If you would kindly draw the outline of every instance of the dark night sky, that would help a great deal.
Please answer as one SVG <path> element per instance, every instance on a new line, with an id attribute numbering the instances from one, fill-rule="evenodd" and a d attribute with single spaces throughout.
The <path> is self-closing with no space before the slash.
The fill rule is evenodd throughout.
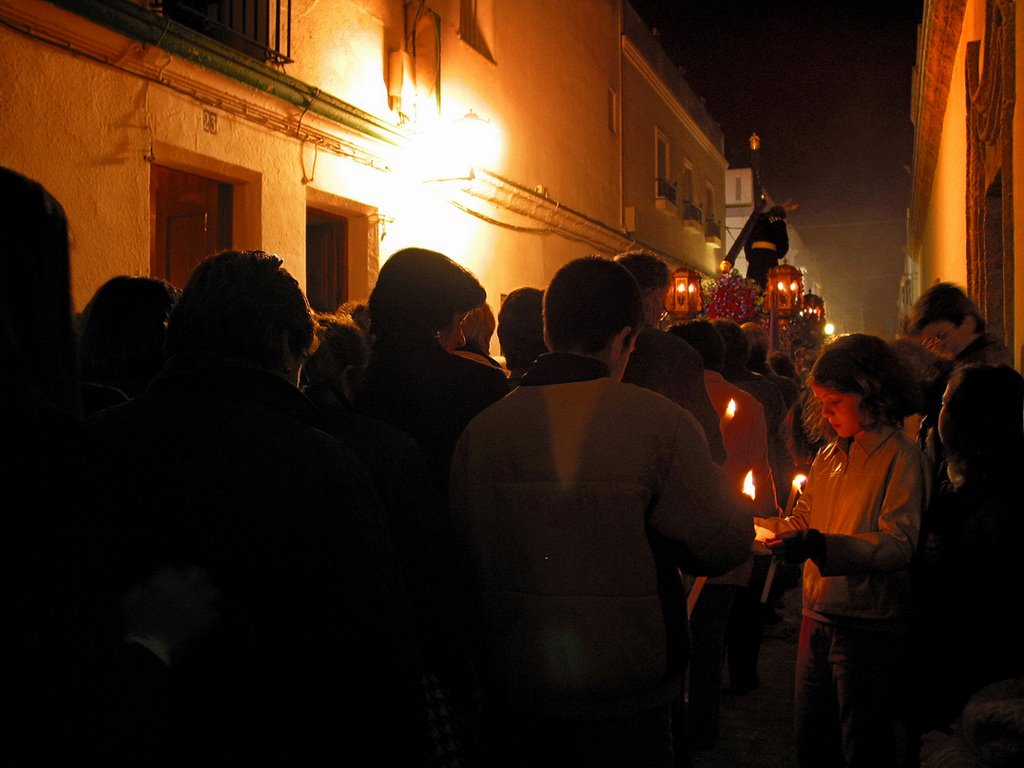
<path id="1" fill-rule="evenodd" d="M 896 333 L 898 284 L 903 270 L 906 210 L 909 203 L 913 129 L 910 119 L 910 98 L 917 32 L 924 0 L 866 0 L 855 5 L 845 0 L 752 3 L 735 0 L 629 0 L 650 28 L 656 28 L 660 41 L 723 130 L 730 167 L 749 166 L 748 136 L 756 132 L 761 138 L 761 174 L 764 187 L 775 202 L 797 204 L 788 219 L 815 258 L 827 313 L 844 331 L 865 331 L 889 337 Z"/>

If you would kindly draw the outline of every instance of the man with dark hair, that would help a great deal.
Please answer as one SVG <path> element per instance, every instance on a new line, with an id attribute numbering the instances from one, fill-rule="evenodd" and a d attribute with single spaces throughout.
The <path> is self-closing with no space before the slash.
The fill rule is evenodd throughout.
<path id="1" fill-rule="evenodd" d="M 629 270 L 636 280 L 641 293 L 643 306 L 643 321 L 634 349 L 622 381 L 656 391 L 689 411 L 701 425 L 715 461 L 721 465 L 726 459 L 726 452 L 717 416 L 703 380 L 703 366 L 700 356 L 685 340 L 658 329 L 665 312 L 665 298 L 670 286 L 670 275 L 667 265 L 657 256 L 647 251 L 635 250 L 618 255 L 615 260 Z"/>
<path id="2" fill-rule="evenodd" d="M 167 361 L 146 392 L 133 400 L 91 416 L 86 429 L 116 476 L 105 478 L 120 554 L 108 565 L 117 580 L 127 586 L 163 564 L 192 563 L 204 569 L 222 591 L 220 624 L 180 659 L 172 659 L 173 687 L 163 735 L 149 743 L 138 761 L 169 764 L 202 758 L 212 763 L 294 762 L 308 764 L 344 761 L 354 743 L 371 743 L 388 754 L 381 763 L 413 764 L 425 755 L 426 723 L 419 683 L 419 657 L 400 568 L 367 470 L 341 442 L 316 428 L 322 415 L 297 389 L 300 367 L 314 343 L 313 315 L 298 284 L 276 257 L 260 251 L 228 252 L 211 257 L 196 268 L 168 320 Z"/>
<path id="3" fill-rule="evenodd" d="M 513 393 L 482 411 L 465 429 L 455 450 L 451 480 L 453 513 L 466 547 L 476 601 L 477 666 L 482 682 L 485 765 L 673 765 L 672 714 L 688 659 L 685 599 L 677 568 L 693 575 L 722 573 L 743 561 L 750 551 L 753 526 L 713 460 L 694 417 L 665 397 L 621 382 L 642 317 L 642 300 L 635 281 L 623 266 L 602 257 L 587 257 L 567 263 L 554 275 L 544 299 L 545 333 L 552 352 L 536 360 Z"/>
<path id="4" fill-rule="evenodd" d="M 961 367 L 974 364 L 999 365 L 1013 365 L 1012 354 L 1000 339 L 986 329 L 986 322 L 979 308 L 960 287 L 944 281 L 933 285 L 921 294 L 910 309 L 906 324 L 907 330 L 923 346 L 937 355 L 948 367 L 943 378 L 947 381 L 952 372 Z M 917 436 L 918 443 L 928 457 L 933 468 L 933 486 L 938 487 L 945 479 L 945 452 L 937 431 L 937 419 L 946 382 L 940 379 L 924 392 L 924 409 Z"/>
<path id="5" fill-rule="evenodd" d="M 939 282 L 927 289 L 916 301 L 910 311 L 907 324 L 909 332 L 919 337 L 924 345 L 942 357 L 952 360 L 955 366 L 974 363 L 994 365 L 1006 364 L 1012 366 L 1013 361 L 1006 347 L 997 337 L 986 330 L 986 322 L 976 304 L 955 284 Z"/>

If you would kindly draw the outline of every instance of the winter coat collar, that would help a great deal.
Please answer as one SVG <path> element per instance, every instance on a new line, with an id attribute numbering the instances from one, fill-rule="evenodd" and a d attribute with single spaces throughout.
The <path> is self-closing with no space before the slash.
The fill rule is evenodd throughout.
<path id="1" fill-rule="evenodd" d="M 519 382 L 520 386 L 542 386 L 575 382 L 588 381 L 610 376 L 610 371 L 604 363 L 592 358 L 569 353 L 554 352 L 541 355 L 531 366 Z"/>

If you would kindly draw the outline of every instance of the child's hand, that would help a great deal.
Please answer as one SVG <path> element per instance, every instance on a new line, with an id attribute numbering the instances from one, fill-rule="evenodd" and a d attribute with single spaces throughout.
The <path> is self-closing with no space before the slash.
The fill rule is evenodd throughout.
<path id="1" fill-rule="evenodd" d="M 824 562 L 826 553 L 826 541 L 824 535 L 816 529 L 800 529 L 778 533 L 776 537 L 764 542 L 774 555 L 788 564 L 799 564 L 809 559 L 820 565 Z"/>

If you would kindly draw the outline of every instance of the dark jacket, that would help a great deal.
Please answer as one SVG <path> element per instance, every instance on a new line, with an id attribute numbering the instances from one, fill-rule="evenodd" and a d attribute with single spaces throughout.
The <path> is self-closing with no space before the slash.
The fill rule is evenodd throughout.
<path id="1" fill-rule="evenodd" d="M 784 219 L 772 216 L 768 213 L 762 213 L 756 222 L 744 246 L 745 255 L 749 260 L 755 251 L 770 250 L 777 261 L 782 259 L 788 253 L 789 243 L 787 226 Z"/>
<path id="2" fill-rule="evenodd" d="M 418 340 L 390 339 L 375 344 L 367 370 L 355 399 L 355 410 L 389 423 L 416 439 L 423 452 L 429 476 L 443 499 L 447 499 L 448 474 L 454 446 L 466 425 L 477 413 L 509 392 L 508 380 L 501 370 L 449 353 L 433 342 L 422 343 Z"/>
<path id="3" fill-rule="evenodd" d="M 719 425 L 719 419 L 712 404 L 704 383 L 704 366 L 700 354 L 689 344 L 681 338 L 649 326 L 644 326 L 639 333 L 634 351 L 631 355 L 622 380 L 662 394 L 691 413 L 702 427 L 714 460 L 721 465 L 726 460 L 726 452 Z"/>
<path id="4" fill-rule="evenodd" d="M 1006 365 L 1013 366 L 1012 355 L 1005 345 L 994 335 L 988 332 L 984 332 L 956 355 L 953 362 L 956 367 L 973 364 L 998 365 Z"/>
<path id="5" fill-rule="evenodd" d="M 418 630 L 417 636 L 427 664 L 432 668 L 443 667 L 468 652 L 464 646 L 467 639 L 464 622 L 464 575 L 457 565 L 447 509 L 433 496 L 421 449 L 414 439 L 390 424 L 354 411 L 343 395 L 322 383 L 316 383 L 304 391 L 322 413 L 324 429 L 339 439 L 361 459 L 368 469 L 385 511 L 389 529 L 402 566 Z"/>
<path id="6" fill-rule="evenodd" d="M 116 566 L 126 585 L 164 564 L 192 563 L 205 568 L 222 594 L 220 623 L 172 668 L 175 689 L 167 742 L 150 745 L 153 752 L 136 758 L 161 763 L 200 759 L 221 764 L 287 760 L 302 763 L 337 761 L 349 755 L 353 743 L 371 744 L 385 752 L 381 764 L 408 759 L 422 743 L 418 665 L 404 587 L 379 504 L 364 466 L 336 439 L 312 426 L 319 417 L 315 408 L 294 386 L 262 369 L 209 355 L 187 354 L 172 357 L 143 396 L 90 417 L 85 426 L 109 465 L 110 508 L 119 529 Z"/>

